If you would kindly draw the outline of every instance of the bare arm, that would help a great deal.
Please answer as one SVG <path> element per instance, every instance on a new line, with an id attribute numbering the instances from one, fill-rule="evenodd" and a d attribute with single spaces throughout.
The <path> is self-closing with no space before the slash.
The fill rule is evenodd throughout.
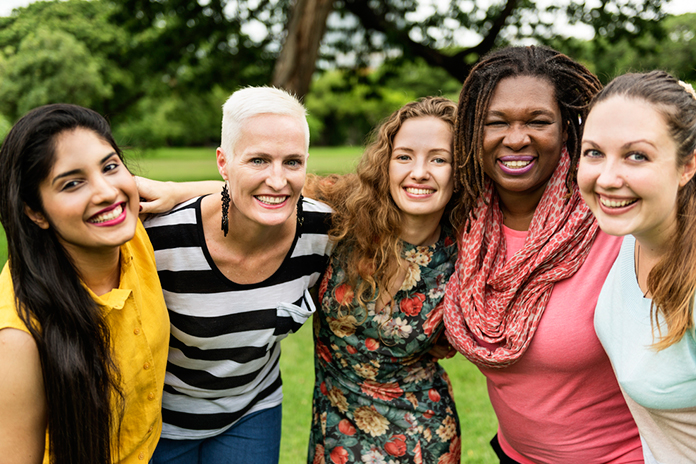
<path id="1" fill-rule="evenodd" d="M 41 463 L 44 456 L 47 415 L 47 408 L 40 359 L 34 339 L 28 333 L 15 329 L 8 328 L 0 330 L 0 372 L 4 373 L 0 378 L 0 457 L 3 464 Z"/>
<path id="2" fill-rule="evenodd" d="M 136 176 L 135 177 L 141 199 L 141 214 L 160 213 L 168 211 L 178 204 L 189 199 L 202 195 L 219 192 L 222 190 L 223 182 L 219 181 L 177 182 L 162 182 Z"/>

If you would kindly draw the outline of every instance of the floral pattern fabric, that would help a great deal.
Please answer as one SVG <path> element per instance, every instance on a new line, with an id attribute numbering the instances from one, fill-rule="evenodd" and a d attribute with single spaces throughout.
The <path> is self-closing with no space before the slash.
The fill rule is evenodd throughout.
<path id="1" fill-rule="evenodd" d="M 447 373 L 428 352 L 443 330 L 443 299 L 446 283 L 453 270 L 456 259 L 456 242 L 446 230 L 437 243 L 429 247 L 417 247 L 404 242 L 402 256 L 409 265 L 405 279 L 392 304 L 376 312 L 374 301 L 362 309 L 353 298 L 353 290 L 344 281 L 345 273 L 338 265 L 338 259 L 333 257 L 319 289 L 320 310 L 314 315 L 315 359 L 316 378 L 313 399 L 313 415 L 309 446 L 308 462 L 314 464 L 324 463 L 343 464 L 350 462 L 376 464 L 425 463 L 447 464 L 460 462 L 460 426 Z M 339 304 L 345 301 L 353 301 L 350 312 Z"/>

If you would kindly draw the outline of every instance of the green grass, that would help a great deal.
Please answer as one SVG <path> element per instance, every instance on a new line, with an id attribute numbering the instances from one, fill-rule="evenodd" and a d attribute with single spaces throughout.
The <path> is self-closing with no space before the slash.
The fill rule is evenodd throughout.
<path id="1" fill-rule="evenodd" d="M 311 402 L 314 378 L 313 367 L 313 346 L 310 321 L 296 334 L 290 336 L 282 342 L 281 366 L 284 388 L 282 435 L 280 462 L 284 464 L 300 464 L 306 462 L 306 458 L 311 412 Z M 462 464 L 485 464 L 498 462 L 487 443 L 496 431 L 497 423 L 488 399 L 484 376 L 461 355 L 442 362 L 451 378 L 462 429 Z M 214 148 L 166 148 L 146 151 L 128 150 L 126 156 L 130 169 L 136 174 L 160 180 L 172 180 L 176 181 L 218 179 Z M 349 172 L 353 169 L 362 151 L 361 147 L 319 148 L 311 148 L 307 171 L 321 174 Z M 8 259 L 4 232 L 0 226 L 0 265 Z"/>
<path id="2" fill-rule="evenodd" d="M 203 148 L 162 148 L 143 151 L 139 150 L 126 151 L 126 156 L 129 167 L 135 174 L 159 180 L 179 181 L 221 179 L 217 170 L 215 148 L 211 147 Z M 310 149 L 310 156 L 308 162 L 308 171 L 316 174 L 343 173 L 352 171 L 362 151 L 362 147 L 318 147 Z"/>

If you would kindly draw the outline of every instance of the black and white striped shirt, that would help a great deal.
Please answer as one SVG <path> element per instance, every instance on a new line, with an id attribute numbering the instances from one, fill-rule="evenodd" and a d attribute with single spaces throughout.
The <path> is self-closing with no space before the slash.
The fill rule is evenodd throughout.
<path id="1" fill-rule="evenodd" d="M 332 245 L 328 238 L 330 207 L 310 199 L 303 199 L 304 220 L 285 259 L 277 271 L 265 281 L 253 284 L 237 284 L 226 278 L 213 262 L 206 246 L 201 219 L 201 197 L 181 204 L 169 212 L 146 220 L 144 224 L 153 244 L 158 271 L 171 321 L 171 337 L 163 400 L 163 423 L 162 437 L 173 439 L 202 439 L 220 434 L 246 414 L 279 405 L 283 399 L 279 366 L 280 340 L 300 327 L 316 309 L 307 289 L 315 285 L 326 266 Z M 234 233 L 234 224 L 230 224 L 230 233 Z"/>

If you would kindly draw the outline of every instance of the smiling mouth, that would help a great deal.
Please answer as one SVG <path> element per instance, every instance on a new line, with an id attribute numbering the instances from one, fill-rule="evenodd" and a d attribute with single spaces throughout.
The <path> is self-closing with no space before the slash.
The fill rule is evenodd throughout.
<path id="1" fill-rule="evenodd" d="M 506 161 L 500 160 L 500 163 L 504 165 L 506 167 L 510 169 L 520 169 L 525 167 L 531 164 L 533 160 L 524 160 Z"/>
<path id="2" fill-rule="evenodd" d="M 275 196 L 259 195 L 254 197 L 256 198 L 256 199 L 265 204 L 272 205 L 277 205 L 282 203 L 286 201 L 289 197 L 287 196 Z"/>
<path id="3" fill-rule="evenodd" d="M 124 209 L 124 203 L 122 203 L 117 206 L 111 210 L 93 217 L 88 220 L 89 223 L 98 224 L 113 220 L 119 217 L 123 213 Z"/>
<path id="4" fill-rule="evenodd" d="M 408 193 L 416 195 L 424 195 L 436 193 L 434 189 L 428 189 L 418 188 L 406 187 L 404 190 Z"/>
<path id="5" fill-rule="evenodd" d="M 605 198 L 600 197 L 599 200 L 602 205 L 609 208 L 620 208 L 625 207 L 637 202 L 639 199 L 625 200 L 616 200 Z"/>

